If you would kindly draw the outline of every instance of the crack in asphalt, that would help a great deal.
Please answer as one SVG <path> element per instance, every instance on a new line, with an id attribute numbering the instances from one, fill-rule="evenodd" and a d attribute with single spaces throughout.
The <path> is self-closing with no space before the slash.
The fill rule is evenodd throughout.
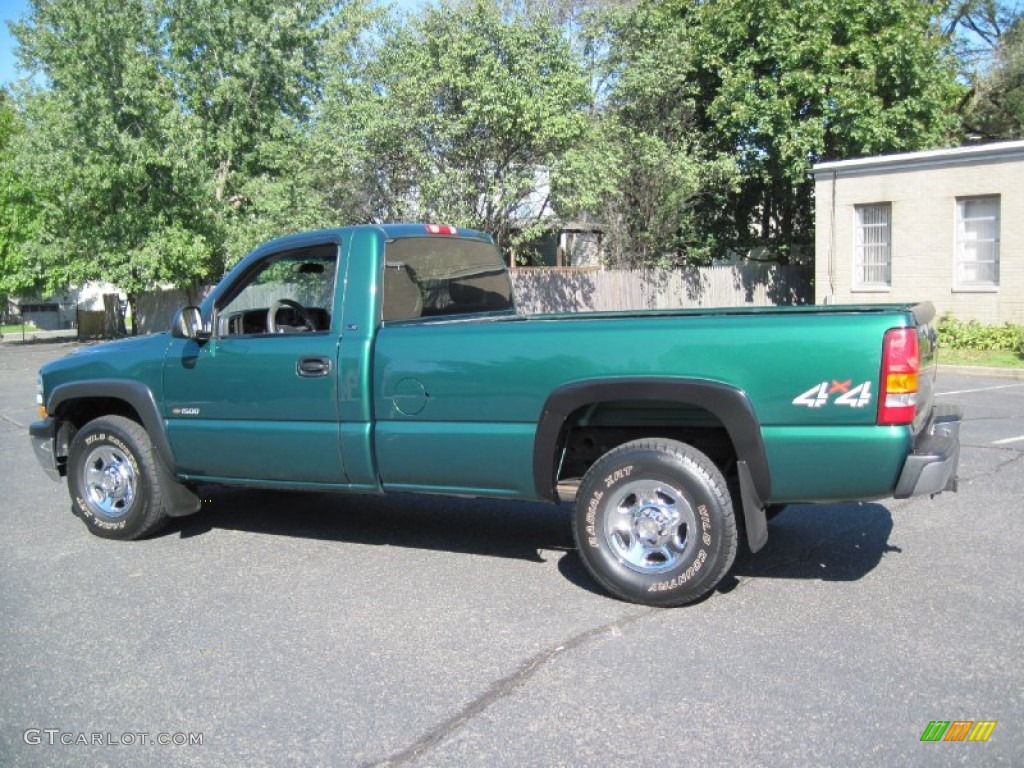
<path id="1" fill-rule="evenodd" d="M 1015 464 L 1024 459 L 1024 452 L 1017 448 L 1006 446 L 980 445 L 962 445 L 961 448 L 967 447 L 977 449 L 993 451 L 1004 454 L 1009 454 L 1009 456 L 992 467 L 968 476 L 961 474 L 959 478 L 961 483 L 973 482 L 991 477 L 1004 471 L 1007 467 Z"/>
<path id="2" fill-rule="evenodd" d="M 27 425 L 21 423 L 11 418 L 5 414 L 0 414 L 0 419 L 8 422 L 18 428 L 23 429 L 27 428 Z"/>
<path id="3" fill-rule="evenodd" d="M 989 474 L 995 475 L 1000 473 L 1006 469 L 1007 467 L 1022 461 L 1024 458 L 1024 452 L 1015 452 L 1015 455 L 999 463 Z"/>
<path id="4" fill-rule="evenodd" d="M 363 763 L 359 768 L 383 768 L 408 764 L 433 749 L 490 707 L 522 687 L 550 662 L 559 655 L 576 649 L 604 634 L 612 634 L 644 618 L 660 612 L 660 608 L 646 608 L 630 615 L 581 632 L 556 646 L 540 651 L 526 660 L 510 675 L 494 682 L 484 692 L 464 706 L 461 710 L 426 733 L 411 745 L 379 761 Z"/>

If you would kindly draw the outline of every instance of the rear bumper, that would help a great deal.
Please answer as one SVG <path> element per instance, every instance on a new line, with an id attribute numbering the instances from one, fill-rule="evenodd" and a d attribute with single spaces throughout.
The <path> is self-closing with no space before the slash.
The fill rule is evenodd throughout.
<path id="1" fill-rule="evenodd" d="M 906 459 L 893 496 L 898 499 L 922 495 L 932 495 L 946 490 L 957 491 L 957 473 L 960 447 L 959 432 L 962 415 L 957 406 L 938 406 L 933 409 L 929 425 L 917 437 L 912 452 Z"/>
<path id="2" fill-rule="evenodd" d="M 61 476 L 58 467 L 54 449 L 56 430 L 56 422 L 51 417 L 44 420 L 32 423 L 29 427 L 29 434 L 34 454 L 45 472 L 53 481 L 59 481 Z"/>

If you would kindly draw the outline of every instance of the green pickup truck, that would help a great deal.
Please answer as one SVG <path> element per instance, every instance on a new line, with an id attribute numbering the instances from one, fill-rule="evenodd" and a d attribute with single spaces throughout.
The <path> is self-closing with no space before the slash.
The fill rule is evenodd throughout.
<path id="1" fill-rule="evenodd" d="M 573 528 L 580 555 L 595 579 L 614 596 L 667 607 L 692 602 L 713 589 L 732 566 L 740 540 L 757 552 L 767 539 L 766 517 L 786 503 L 909 497 L 956 489 L 960 411 L 933 405 L 935 338 L 932 305 L 729 309 L 522 316 L 516 311 L 511 284 L 499 253 L 487 234 L 444 226 L 403 224 L 351 227 L 282 237 L 257 248 L 230 272 L 200 306 L 180 309 L 169 332 L 86 348 L 43 366 L 37 382 L 41 419 L 29 427 L 36 455 L 52 478 L 67 477 L 73 511 L 99 536 L 129 540 L 151 534 L 169 519 L 198 511 L 197 484 L 210 483 L 285 489 L 373 493 L 406 492 L 574 503 Z"/>

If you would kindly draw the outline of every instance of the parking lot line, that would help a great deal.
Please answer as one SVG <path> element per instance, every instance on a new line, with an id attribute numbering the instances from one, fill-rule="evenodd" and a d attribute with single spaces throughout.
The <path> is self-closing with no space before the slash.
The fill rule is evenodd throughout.
<path id="1" fill-rule="evenodd" d="M 994 441 L 990 444 L 995 445 L 1003 445 L 1018 442 L 1024 441 L 1024 435 L 1015 437 L 1007 438 Z"/>
<path id="2" fill-rule="evenodd" d="M 1016 383 L 1012 384 L 1009 384 L 970 389 L 959 390 L 947 392 L 936 392 L 935 396 L 944 396 L 965 394 L 1013 388 L 1024 387 L 1024 383 Z"/>

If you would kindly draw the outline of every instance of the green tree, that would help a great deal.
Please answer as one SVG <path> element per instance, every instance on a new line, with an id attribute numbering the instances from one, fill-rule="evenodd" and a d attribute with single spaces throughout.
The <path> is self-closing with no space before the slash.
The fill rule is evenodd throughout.
<path id="1" fill-rule="evenodd" d="M 217 228 L 218 257 L 230 263 L 271 234 L 320 225 L 328 214 L 311 194 L 307 151 L 312 118 L 321 99 L 325 72 L 325 49 L 332 37 L 349 38 L 361 34 L 366 12 L 361 0 L 340 5 L 334 0 L 283 3 L 277 0 L 158 0 L 167 47 L 166 69 L 205 177 L 202 186 L 209 225 Z"/>
<path id="2" fill-rule="evenodd" d="M 668 0 L 641 4 L 616 31 L 615 57 L 625 65 L 612 97 L 624 123 L 651 135 L 645 125 L 652 115 L 687 127 L 688 144 L 697 161 L 734 158 L 740 175 L 735 185 L 698 186 L 691 210 L 696 241 L 680 235 L 699 256 L 728 248 L 769 247 L 784 260 L 793 246 L 810 246 L 814 219 L 808 170 L 815 161 L 943 145 L 956 129 L 955 105 L 960 92 L 935 19 L 936 6 L 916 0 L 897 0 L 882 5 L 868 0 L 782 2 L 778 0 Z M 635 61 L 646 63 L 639 71 L 628 72 Z"/>
<path id="3" fill-rule="evenodd" d="M 520 227 L 537 230 L 556 202 L 572 209 L 577 188 L 562 179 L 570 167 L 563 156 L 588 137 L 589 90 L 583 67 L 547 14 L 486 0 L 475 0 L 451 5 L 430 6 L 381 32 L 380 45 L 361 71 L 360 82 L 334 92 L 342 102 L 327 106 L 323 129 L 362 147 L 356 174 L 367 194 L 363 218 L 371 220 L 433 220 L 482 228 L 506 246 Z"/>
<path id="4" fill-rule="evenodd" d="M 6 313 L 8 296 L 35 291 L 45 283 L 43 268 L 33 258 L 31 247 L 40 230 L 41 205 L 18 171 L 16 161 L 18 141 L 24 136 L 22 122 L 13 101 L 5 90 L 0 90 L 0 314 Z"/>
<path id="5" fill-rule="evenodd" d="M 602 108 L 599 119 L 602 135 L 611 149 L 606 167 L 616 180 L 616 186 L 602 197 L 601 217 L 606 227 L 606 252 L 611 262 L 623 266 L 669 266 L 681 262 L 707 261 L 716 251 L 714 233 L 702 232 L 698 213 L 701 200 L 734 188 L 739 176 L 733 151 L 719 153 L 703 142 L 698 123 L 699 85 L 694 77 L 694 64 L 699 57 L 686 26 L 677 23 L 676 8 L 664 3 L 645 3 L 633 9 L 613 9 L 595 16 L 598 39 L 588 45 L 606 54 L 593 65 L 598 71 L 592 81 L 599 84 L 595 97 Z M 606 92 L 601 90 L 603 83 L 611 83 Z"/>
<path id="6" fill-rule="evenodd" d="M 19 161 L 32 185 L 48 203 L 35 249 L 46 266 L 46 281 L 51 289 L 103 278 L 127 291 L 129 298 L 163 281 L 185 285 L 207 275 L 214 249 L 207 237 L 202 207 L 195 193 L 201 166 L 187 139 L 187 128 L 162 61 L 161 19 L 146 0 L 100 0 L 90 3 L 56 0 L 33 3 L 29 16 L 13 29 L 20 43 L 23 66 L 45 84 L 31 87 L 23 99 L 28 132 Z"/>
<path id="7" fill-rule="evenodd" d="M 133 295 L 167 282 L 187 289 L 220 277 L 225 267 L 266 236 L 324 220 L 324 211 L 308 205 L 303 147 L 308 140 L 312 110 L 320 95 L 322 50 L 338 10 L 332 0 L 285 4 L 266 0 L 94 0 L 33 0 L 27 19 L 14 27 L 24 68 L 37 76 L 22 98 L 29 136 L 19 161 L 26 176 L 48 204 L 36 245 L 51 285 L 106 279 Z"/>

